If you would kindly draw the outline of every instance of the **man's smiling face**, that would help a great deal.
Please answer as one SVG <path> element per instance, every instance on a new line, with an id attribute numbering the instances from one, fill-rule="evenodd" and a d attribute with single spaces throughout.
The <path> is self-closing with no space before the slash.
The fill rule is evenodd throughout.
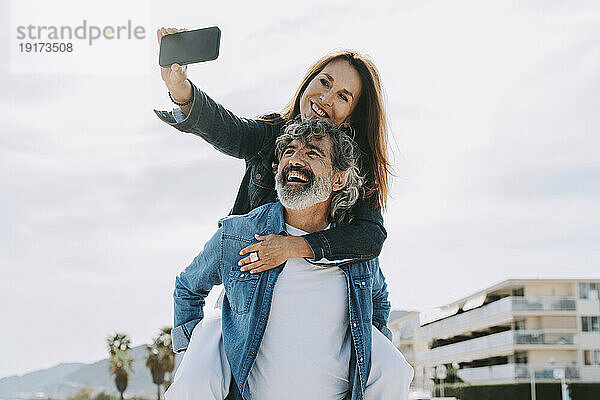
<path id="1" fill-rule="evenodd" d="M 319 139 L 314 138 L 305 143 L 299 140 L 294 140 L 288 144 L 282 153 L 278 166 L 278 171 L 276 175 L 276 189 L 280 200 L 285 207 L 292 209 L 303 209 L 329 199 L 334 189 L 334 176 L 331 159 L 332 143 L 330 136 L 325 136 Z"/>

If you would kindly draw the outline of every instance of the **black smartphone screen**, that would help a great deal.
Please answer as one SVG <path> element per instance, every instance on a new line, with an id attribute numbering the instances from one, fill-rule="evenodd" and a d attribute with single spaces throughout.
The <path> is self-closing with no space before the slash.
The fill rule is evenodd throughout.
<path id="1" fill-rule="evenodd" d="M 220 30 L 217 26 L 206 28 L 166 35 L 161 38 L 159 58 L 159 65 L 163 67 L 168 67 L 172 64 L 176 63 L 183 65 L 200 62 L 214 60 L 218 57 L 220 41 Z"/>

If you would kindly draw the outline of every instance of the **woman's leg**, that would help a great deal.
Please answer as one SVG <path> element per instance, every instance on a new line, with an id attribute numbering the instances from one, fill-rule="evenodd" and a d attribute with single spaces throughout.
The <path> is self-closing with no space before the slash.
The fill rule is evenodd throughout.
<path id="1" fill-rule="evenodd" d="M 224 351 L 222 334 L 221 317 L 221 310 L 208 310 L 203 320 L 194 328 L 188 348 L 175 374 L 173 382 L 165 394 L 165 400 L 195 400 L 199 399 L 216 400 L 223 400 L 228 395 L 231 379 L 231 371 Z"/>
<path id="2" fill-rule="evenodd" d="M 398 400 L 406 400 L 408 396 L 409 387 L 414 375 L 413 369 L 400 352 L 379 330 L 374 327 L 372 329 L 372 345 L 371 368 L 365 392 L 365 400 L 391 399 Z"/>

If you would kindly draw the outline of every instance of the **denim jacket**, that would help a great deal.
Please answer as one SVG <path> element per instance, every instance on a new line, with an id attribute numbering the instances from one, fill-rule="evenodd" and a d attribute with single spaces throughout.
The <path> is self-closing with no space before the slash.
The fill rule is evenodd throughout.
<path id="1" fill-rule="evenodd" d="M 276 113 L 261 119 L 250 119 L 238 117 L 213 100 L 192 83 L 193 93 L 192 105 L 187 117 L 177 108 L 172 112 L 154 110 L 157 116 L 163 121 L 183 132 L 192 133 L 201 137 L 222 153 L 245 160 L 246 170 L 230 215 L 242 215 L 259 206 L 277 200 L 274 185 L 274 174 L 272 165 L 275 160 L 274 148 L 276 139 L 280 134 L 284 122 Z M 341 225 L 336 228 L 325 231 L 311 233 L 303 236 L 313 251 L 316 261 L 324 258 L 331 260 L 339 260 L 348 259 L 356 261 L 372 259 L 379 255 L 387 234 L 383 224 L 383 218 L 379 209 L 373 209 L 367 200 L 360 200 L 352 211 L 354 219 L 350 224 Z"/>
<path id="2" fill-rule="evenodd" d="M 230 216 L 219 221 L 218 232 L 207 242 L 204 249 L 176 279 L 174 295 L 174 327 L 172 333 L 174 351 L 179 352 L 187 348 L 193 329 L 204 316 L 203 309 L 206 296 L 214 285 L 223 284 L 226 290 L 222 306 L 222 327 L 225 352 L 234 378 L 228 399 L 250 399 L 247 379 L 258 352 L 267 325 L 274 287 L 285 263 L 278 267 L 258 274 L 242 272 L 237 264 L 240 250 L 255 241 L 254 234 L 286 234 L 282 203 L 276 202 L 264 205 L 243 216 Z M 349 368 L 350 400 L 363 399 L 371 362 L 372 325 L 378 329 L 391 340 L 393 336 L 387 327 L 390 305 L 384 277 L 376 259 L 338 266 L 345 274 L 348 288 L 349 324 L 352 340 L 352 351 Z"/>

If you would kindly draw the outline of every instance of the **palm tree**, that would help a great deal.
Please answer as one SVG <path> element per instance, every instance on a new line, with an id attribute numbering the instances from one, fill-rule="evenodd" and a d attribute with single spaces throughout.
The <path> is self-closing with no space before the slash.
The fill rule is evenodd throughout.
<path id="1" fill-rule="evenodd" d="M 115 333 L 115 335 L 107 338 L 107 343 L 110 355 L 109 366 L 110 373 L 115 376 L 115 384 L 120 394 L 121 400 L 123 400 L 123 394 L 127 387 L 128 383 L 129 373 L 133 371 L 133 358 L 130 352 L 131 348 L 131 342 L 126 334 L 119 333 Z"/>
<path id="2" fill-rule="evenodd" d="M 164 384 L 166 389 L 169 386 L 172 372 L 174 368 L 174 355 L 171 349 L 171 345 L 170 328 L 163 328 L 157 337 L 153 341 L 152 345 L 146 345 L 147 354 L 146 359 L 146 365 L 150 370 L 153 379 L 153 383 L 157 385 L 157 400 L 160 400 L 160 386 Z M 168 374 L 168 378 L 164 379 L 166 374 Z"/>
<path id="3" fill-rule="evenodd" d="M 147 354 L 146 359 L 146 365 L 150 370 L 152 377 L 153 382 L 157 387 L 157 399 L 160 400 L 160 387 L 164 382 L 165 375 L 165 371 L 161 361 L 161 356 L 158 349 L 156 348 L 154 343 L 151 345 L 146 345 Z"/>
<path id="4" fill-rule="evenodd" d="M 169 387 L 172 382 L 173 375 L 173 371 L 175 366 L 175 355 L 172 350 L 171 327 L 163 327 L 156 341 L 163 354 L 163 361 L 165 365 L 166 376 L 164 384 L 165 390 Z"/>

